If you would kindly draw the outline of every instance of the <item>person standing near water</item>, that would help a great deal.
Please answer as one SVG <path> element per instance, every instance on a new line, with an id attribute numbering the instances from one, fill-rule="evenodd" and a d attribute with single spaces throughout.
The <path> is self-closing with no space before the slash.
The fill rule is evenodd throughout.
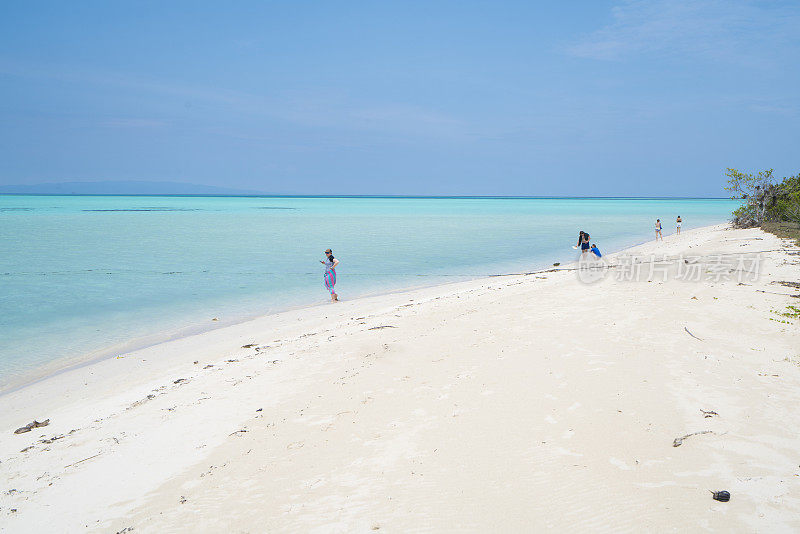
<path id="1" fill-rule="evenodd" d="M 325 265 L 324 282 L 325 286 L 329 291 L 331 295 L 331 301 L 334 302 L 338 301 L 338 296 L 335 292 L 334 288 L 336 281 L 336 273 L 335 268 L 340 263 L 339 260 L 334 258 L 331 248 L 325 251 L 326 261 L 321 260 L 319 261 Z"/>
<path id="2" fill-rule="evenodd" d="M 590 236 L 587 232 L 582 232 L 582 238 L 580 242 L 581 250 L 582 257 L 584 257 L 589 253 L 590 247 Z"/>
<path id="3" fill-rule="evenodd" d="M 681 233 L 682 219 L 680 215 L 679 215 L 676 220 L 677 231 L 677 235 Z"/>
<path id="4" fill-rule="evenodd" d="M 580 230 L 577 242 L 577 244 L 572 248 L 577 249 L 581 246 L 585 232 Z"/>
<path id="5" fill-rule="evenodd" d="M 660 237 L 663 242 L 663 237 L 661 233 L 662 229 L 662 225 L 661 224 L 660 219 L 657 219 L 655 226 L 656 242 Z"/>

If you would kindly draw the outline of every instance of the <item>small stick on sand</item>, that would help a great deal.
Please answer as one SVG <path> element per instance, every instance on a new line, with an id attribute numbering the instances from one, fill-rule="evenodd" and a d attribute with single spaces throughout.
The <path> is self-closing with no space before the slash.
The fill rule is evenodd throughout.
<path id="1" fill-rule="evenodd" d="M 99 453 L 81 460 L 74 463 L 68 465 L 64 467 L 65 469 L 70 467 L 81 463 L 96 457 L 103 453 Z"/>
<path id="2" fill-rule="evenodd" d="M 688 434 L 683 436 L 679 438 L 675 438 L 673 442 L 673 447 L 677 447 L 681 445 L 684 439 L 696 435 L 706 434 L 709 433 L 713 433 L 713 431 L 707 430 L 703 430 L 705 431 L 700 431 Z"/>
<path id="3" fill-rule="evenodd" d="M 687 329 L 689 328 L 684 327 L 685 331 L 692 337 L 701 341 L 704 341 L 693 334 Z"/>

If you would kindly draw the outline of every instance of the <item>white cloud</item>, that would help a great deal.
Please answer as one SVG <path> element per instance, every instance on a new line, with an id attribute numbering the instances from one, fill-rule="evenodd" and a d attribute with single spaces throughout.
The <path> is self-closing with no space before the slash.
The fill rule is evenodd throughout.
<path id="1" fill-rule="evenodd" d="M 587 36 L 567 48 L 567 53 L 579 57 L 602 60 L 619 60 L 638 55 L 681 56 L 737 62 L 768 61 L 775 56 L 797 48 L 800 23 L 800 4 L 774 1 L 726 0 L 625 0 L 612 9 L 613 22 Z"/>
<path id="2" fill-rule="evenodd" d="M 0 57 L 0 75 L 61 81 L 67 83 L 127 90 L 183 100 L 189 105 L 195 103 L 205 109 L 214 109 L 231 114 L 282 121 L 306 128 L 372 133 L 416 139 L 437 139 L 450 140 L 464 138 L 467 125 L 460 120 L 437 109 L 427 108 L 403 102 L 383 101 L 379 98 L 372 98 L 368 101 L 358 95 L 323 88 L 310 92 L 266 92 L 262 94 L 247 93 L 224 88 L 194 85 L 106 71 L 101 72 L 60 65 L 32 65 L 9 62 Z M 153 128 L 169 125 L 170 121 L 162 119 L 129 118 L 105 121 L 101 126 L 119 128 Z"/>

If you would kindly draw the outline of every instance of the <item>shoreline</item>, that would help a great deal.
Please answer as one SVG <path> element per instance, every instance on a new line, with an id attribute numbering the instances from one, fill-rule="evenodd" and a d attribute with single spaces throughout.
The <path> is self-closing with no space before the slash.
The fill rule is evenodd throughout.
<path id="1" fill-rule="evenodd" d="M 5 409 L 0 414 L 0 476 L 9 482 L 0 494 L 0 531 L 34 532 L 58 521 L 66 530 L 115 531 L 130 527 L 146 532 L 190 530 L 199 523 L 210 529 L 305 531 L 314 530 L 468 530 L 537 528 L 571 530 L 686 529 L 783 531 L 800 528 L 800 502 L 782 497 L 800 488 L 800 473 L 793 458 L 800 441 L 793 430 L 800 424 L 800 355 L 795 342 L 798 319 L 779 315 L 797 292 L 774 283 L 799 277 L 798 247 L 758 230 L 732 230 L 718 224 L 604 255 L 615 265 L 596 284 L 583 284 L 569 264 L 543 272 L 472 280 L 294 310 L 156 345 L 55 376 L 2 397 Z M 758 253 L 764 261 L 756 281 L 731 279 L 693 283 L 665 277 L 622 282 L 614 276 L 625 254 L 643 257 L 665 254 L 671 277 L 683 258 Z M 15 427 L 50 418 L 49 426 L 13 436 Z M 708 489 L 732 491 L 731 504 L 711 500 Z M 672 440 L 689 435 L 678 447 Z"/>
<path id="2" fill-rule="evenodd" d="M 159 345 L 216 331 L 291 312 L 326 306 L 332 304 L 327 301 L 310 304 L 301 304 L 288 307 L 271 313 L 250 315 L 233 319 L 229 322 L 221 321 L 215 325 L 204 325 L 197 324 L 184 327 L 176 331 L 169 331 L 136 338 L 132 340 L 93 351 L 85 354 L 57 360 L 24 374 L 20 380 L 10 381 L 8 386 L 0 389 L 0 401 L 5 396 L 59 375 L 90 366 L 112 358 L 154 347 Z M 345 302 L 353 302 L 366 299 L 461 283 L 465 281 L 456 281 L 417 286 L 382 292 L 363 294 Z M 466 282 L 497 276 L 509 276 L 505 274 L 479 276 Z"/>
<path id="3" fill-rule="evenodd" d="M 175 330 L 159 332 L 139 337 L 77 355 L 64 357 L 21 373 L 16 379 L 9 380 L 7 384 L 0 388 L 0 401 L 5 396 L 58 375 L 90 366 L 99 362 L 180 339 L 190 337 L 292 311 L 330 305 L 327 301 L 294 305 L 266 314 L 248 314 L 214 325 L 191 324 Z M 453 282 L 440 281 L 430 284 L 423 284 L 386 291 L 375 291 L 357 294 L 350 302 L 368 298 L 378 297 L 461 283 L 488 280 L 495 277 L 528 275 L 546 272 L 553 268 L 543 267 L 526 272 L 475 275 L 418 275 L 444 278 L 449 276 L 467 279 Z M 649 243 L 643 241 L 603 254 L 607 257 Z M 685 230 L 687 232 L 712 228 L 724 223 Z M 559 266 L 563 268 L 576 262 L 573 261 Z M 110 195 L 114 196 L 131 196 L 129 195 Z"/>
<path id="4" fill-rule="evenodd" d="M 649 239 L 649 214 L 647 224 L 628 225 L 628 216 L 641 216 L 653 209 L 696 214 L 695 225 L 721 222 L 728 218 L 731 201 L 722 199 L 623 201 L 608 200 L 564 201 L 539 200 L 453 201 L 352 200 L 341 204 L 323 200 L 238 199 L 153 199 L 82 200 L 35 197 L 39 200 L 5 202 L 9 206 L 28 206 L 21 212 L 11 211 L 8 220 L 13 225 L 77 220 L 90 236 L 95 223 L 114 227 L 124 221 L 173 221 L 186 231 L 196 222 L 216 225 L 207 247 L 186 244 L 174 238 L 157 240 L 152 259 L 125 266 L 106 260 L 96 263 L 91 249 L 78 254 L 81 245 L 73 240 L 74 232 L 61 236 L 63 252 L 58 243 L 50 243 L 52 253 L 13 254 L 5 269 L 9 286 L 7 309 L 22 312 L 8 315 L 5 341 L 0 348 L 0 395 L 65 369 L 216 327 L 213 317 L 228 325 L 293 308 L 321 303 L 326 299 L 302 245 L 284 243 L 271 251 L 272 266 L 262 252 L 250 246 L 262 240 L 261 230 L 240 232 L 226 226 L 224 212 L 261 222 L 247 228 L 267 228 L 262 223 L 273 220 L 287 230 L 296 226 L 298 212 L 261 209 L 265 207 L 291 207 L 313 213 L 337 213 L 351 223 L 366 215 L 381 235 L 392 235 L 390 227 L 380 226 L 382 209 L 399 206 L 398 221 L 415 232 L 398 235 L 405 258 L 398 269 L 383 263 L 384 253 L 376 241 L 358 239 L 358 231 L 349 231 L 339 237 L 340 252 L 347 250 L 348 261 L 339 284 L 345 297 L 380 294 L 390 285 L 393 292 L 506 272 L 548 267 L 553 261 L 570 261 L 572 231 L 594 212 L 599 218 L 594 234 L 606 236 L 599 244 L 608 251 Z M 453 235 L 454 227 L 445 224 L 441 237 L 433 225 L 419 226 L 415 210 L 422 209 L 430 220 L 459 221 L 461 208 L 491 216 L 474 227 L 483 243 L 466 259 L 458 255 L 466 252 Z M 110 246 L 119 257 L 130 253 L 145 258 L 151 257 L 135 243 L 103 243 L 101 239 L 92 245 L 99 252 Z M 176 209 L 177 213 L 83 213 L 97 208 L 127 211 L 161 207 Z M 566 207 L 563 220 L 541 225 L 543 214 Z M 230 246 L 218 241 L 223 232 L 238 243 L 222 257 L 212 253 Z M 508 232 L 493 217 L 508 217 L 516 231 Z M 432 278 L 418 276 L 430 272 L 444 273 Z M 443 238 L 442 246 L 428 246 Z"/>

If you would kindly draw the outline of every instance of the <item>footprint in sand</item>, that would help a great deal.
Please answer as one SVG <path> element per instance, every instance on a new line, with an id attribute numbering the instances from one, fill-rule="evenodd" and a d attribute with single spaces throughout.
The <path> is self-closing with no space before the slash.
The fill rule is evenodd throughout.
<path id="1" fill-rule="evenodd" d="M 608 459 L 610 463 L 615 466 L 622 470 L 629 470 L 633 469 L 633 468 L 623 461 L 613 457 L 612 457 Z"/>
<path id="2" fill-rule="evenodd" d="M 605 365 L 614 365 L 615 363 L 614 361 L 602 360 L 592 360 L 588 362 L 588 365 L 598 365 L 596 364 Z"/>
<path id="3" fill-rule="evenodd" d="M 584 455 L 583 454 L 568 450 L 568 449 L 561 447 L 555 447 L 554 446 L 553 451 L 559 455 L 564 456 L 581 457 Z"/>

